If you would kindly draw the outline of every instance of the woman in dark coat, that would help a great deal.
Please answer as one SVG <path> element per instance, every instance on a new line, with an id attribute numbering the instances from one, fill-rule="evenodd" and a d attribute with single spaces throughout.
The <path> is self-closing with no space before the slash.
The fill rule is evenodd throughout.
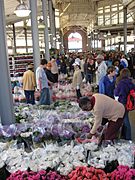
<path id="1" fill-rule="evenodd" d="M 120 75 L 117 79 L 116 81 L 117 87 L 115 89 L 115 96 L 119 97 L 118 98 L 119 103 L 120 101 L 126 108 L 127 98 L 129 93 L 131 89 L 135 89 L 135 85 L 133 83 L 131 78 L 130 77 L 131 73 L 130 73 L 129 69 L 125 68 L 120 71 Z M 122 137 L 127 140 L 131 140 L 131 128 L 129 119 L 128 115 L 128 111 L 126 110 L 124 118 L 124 122 L 122 130 Z"/>

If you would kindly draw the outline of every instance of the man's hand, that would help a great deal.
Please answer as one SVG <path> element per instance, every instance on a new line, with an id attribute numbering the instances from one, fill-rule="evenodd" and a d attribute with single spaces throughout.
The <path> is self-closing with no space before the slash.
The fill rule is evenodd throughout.
<path id="1" fill-rule="evenodd" d="M 41 92 L 41 89 L 35 89 L 39 92 Z"/>
<path id="2" fill-rule="evenodd" d="M 101 125 L 102 126 L 99 126 L 98 130 L 97 128 L 98 133 L 101 133 L 104 127 Z"/>
<path id="3" fill-rule="evenodd" d="M 94 134 L 89 133 L 87 136 L 88 139 L 91 139 L 93 135 L 96 135 Z"/>

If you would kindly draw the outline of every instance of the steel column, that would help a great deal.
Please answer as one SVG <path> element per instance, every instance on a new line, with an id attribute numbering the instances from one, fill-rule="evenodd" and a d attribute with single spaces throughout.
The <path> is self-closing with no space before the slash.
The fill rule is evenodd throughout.
<path id="1" fill-rule="evenodd" d="M 1 41 L 0 46 L 0 80 L 1 84 L 0 93 L 0 118 L 3 125 L 9 125 L 16 122 L 15 121 L 13 110 L 13 100 L 11 86 L 9 71 L 8 57 L 7 52 L 7 45 L 5 23 L 5 19 L 4 4 L 4 0 L 0 0 L 0 43 Z"/>
<path id="2" fill-rule="evenodd" d="M 25 41 L 26 49 L 26 53 L 28 53 L 28 47 L 27 34 L 27 24 L 24 20 L 24 31 Z"/>
<path id="3" fill-rule="evenodd" d="M 53 9 L 52 5 L 53 6 L 52 4 L 52 0 L 48 0 L 49 13 L 50 27 L 50 31 L 51 35 L 50 38 L 51 48 L 57 48 L 55 46 L 55 42 L 54 38 L 56 34 L 55 32 L 55 28 L 54 21 L 55 23 L 54 18 L 53 12 L 54 14 Z"/>
<path id="4" fill-rule="evenodd" d="M 47 18 L 48 14 L 47 11 L 48 13 L 47 4 L 47 0 L 42 0 L 42 7 L 43 17 L 45 25 L 44 31 L 44 35 L 45 49 L 45 57 L 48 62 L 50 60 L 49 47 L 49 38 L 48 23 Z"/>
<path id="5" fill-rule="evenodd" d="M 124 53 L 127 54 L 127 7 L 124 7 Z"/>
<path id="6" fill-rule="evenodd" d="M 14 42 L 13 53 L 16 54 L 17 53 L 16 46 L 16 38 L 15 25 L 13 23 L 12 27 L 13 25 L 13 44 Z"/>
<path id="7" fill-rule="evenodd" d="M 135 49 L 135 22 L 133 23 L 134 27 L 134 34 L 133 32 L 134 36 L 134 51 Z"/>
<path id="8" fill-rule="evenodd" d="M 29 0 L 30 4 L 31 12 L 31 17 L 32 33 L 33 49 L 34 66 L 35 69 L 39 66 L 40 62 L 40 56 L 39 41 L 39 34 L 38 29 L 37 14 L 37 0 Z"/>

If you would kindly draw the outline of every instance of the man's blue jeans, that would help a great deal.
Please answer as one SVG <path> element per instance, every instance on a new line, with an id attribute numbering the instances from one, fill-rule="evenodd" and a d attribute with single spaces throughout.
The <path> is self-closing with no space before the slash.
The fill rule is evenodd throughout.
<path id="1" fill-rule="evenodd" d="M 35 104 L 34 91 L 35 90 L 24 90 L 25 95 L 27 104 Z"/>
<path id="2" fill-rule="evenodd" d="M 87 82 L 92 83 L 93 81 L 93 75 L 88 73 L 86 73 L 86 84 Z"/>
<path id="3" fill-rule="evenodd" d="M 50 99 L 50 95 L 49 88 L 43 88 L 41 91 L 40 99 L 39 104 L 42 105 L 50 105 L 50 101 L 51 103 Z"/>

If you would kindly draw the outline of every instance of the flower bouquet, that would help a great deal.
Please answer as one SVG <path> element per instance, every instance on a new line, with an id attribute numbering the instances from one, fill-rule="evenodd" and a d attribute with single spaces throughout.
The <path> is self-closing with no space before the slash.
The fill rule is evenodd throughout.
<path id="1" fill-rule="evenodd" d="M 33 180 L 48 180 L 46 179 L 51 180 L 66 180 L 66 177 L 65 177 L 61 175 L 57 172 L 52 170 L 49 168 L 46 170 L 42 170 L 38 172 L 34 172 L 30 170 L 28 171 L 20 171 L 20 170 L 10 175 L 11 176 L 6 179 L 9 180 L 26 180 L 24 179 Z"/>
<path id="2" fill-rule="evenodd" d="M 71 172 L 68 176 L 70 180 L 83 180 L 81 179 L 88 180 L 109 180 L 108 176 L 107 175 L 103 170 L 94 168 L 95 167 L 77 167 L 76 169 Z"/>

